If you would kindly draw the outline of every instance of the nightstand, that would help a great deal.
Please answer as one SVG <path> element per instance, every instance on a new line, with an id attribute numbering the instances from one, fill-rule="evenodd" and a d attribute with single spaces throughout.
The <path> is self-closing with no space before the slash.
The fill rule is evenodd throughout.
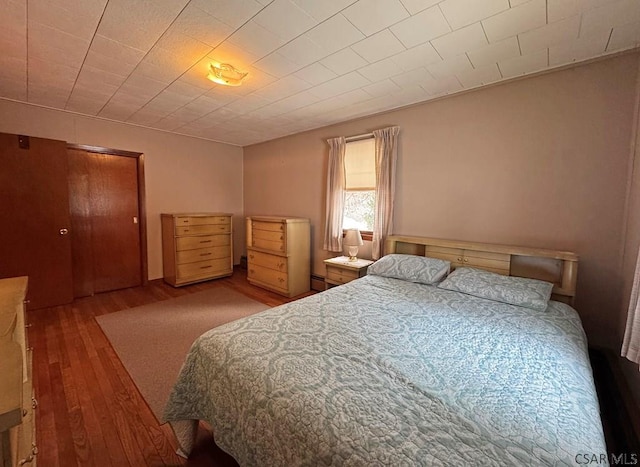
<path id="1" fill-rule="evenodd" d="M 363 259 L 358 259 L 355 261 L 349 261 L 348 256 L 342 256 L 324 260 L 326 267 L 325 290 L 333 286 L 344 284 L 358 278 L 365 276 L 368 268 L 374 261 Z"/>

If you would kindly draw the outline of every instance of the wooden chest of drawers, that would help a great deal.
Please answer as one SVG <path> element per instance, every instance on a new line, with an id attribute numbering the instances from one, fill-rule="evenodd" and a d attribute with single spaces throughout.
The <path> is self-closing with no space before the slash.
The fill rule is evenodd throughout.
<path id="1" fill-rule="evenodd" d="M 247 218 L 247 255 L 248 279 L 250 283 L 273 291 L 288 297 L 292 297 L 310 291 L 310 225 L 308 219 L 288 217 L 254 216 Z"/>
<path id="2" fill-rule="evenodd" d="M 33 391 L 31 351 L 28 346 L 28 341 L 25 325 L 25 308 L 24 304 L 27 288 L 28 277 L 17 277 L 6 279 L 0 279 L 0 466 L 4 467 L 24 465 L 35 465 L 37 452 L 35 440 L 35 416 L 34 411 L 37 406 Z"/>
<path id="3" fill-rule="evenodd" d="M 178 214 L 162 214 L 163 262 L 164 280 L 175 287 L 220 277 L 232 275 L 233 269 L 232 227 L 231 214 L 223 213 L 182 213 Z"/>

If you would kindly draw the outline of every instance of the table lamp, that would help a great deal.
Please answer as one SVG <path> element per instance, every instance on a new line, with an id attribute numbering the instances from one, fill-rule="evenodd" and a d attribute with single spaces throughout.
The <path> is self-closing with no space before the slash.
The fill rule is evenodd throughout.
<path id="1" fill-rule="evenodd" d="M 357 261 L 358 246 L 364 245 L 359 229 L 347 229 L 342 243 L 348 247 L 349 261 Z"/>

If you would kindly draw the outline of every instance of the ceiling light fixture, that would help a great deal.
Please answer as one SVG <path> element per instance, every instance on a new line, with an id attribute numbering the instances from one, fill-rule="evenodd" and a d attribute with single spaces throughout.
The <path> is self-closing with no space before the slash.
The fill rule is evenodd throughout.
<path id="1" fill-rule="evenodd" d="M 213 62 L 209 66 L 209 70 L 208 79 L 219 84 L 229 86 L 240 86 L 243 79 L 249 74 L 246 72 L 242 72 L 238 70 L 230 64 Z"/>

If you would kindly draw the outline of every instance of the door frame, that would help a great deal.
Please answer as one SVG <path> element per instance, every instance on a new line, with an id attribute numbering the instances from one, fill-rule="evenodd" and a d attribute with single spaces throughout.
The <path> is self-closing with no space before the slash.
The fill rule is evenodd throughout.
<path id="1" fill-rule="evenodd" d="M 88 145 L 67 143 L 67 149 L 71 149 L 82 150 L 87 152 L 135 158 L 137 162 L 137 178 L 139 221 L 140 250 L 141 285 L 145 286 L 149 284 L 148 275 L 147 233 L 145 193 L 144 160 L 144 153 L 127 151 Z"/>

